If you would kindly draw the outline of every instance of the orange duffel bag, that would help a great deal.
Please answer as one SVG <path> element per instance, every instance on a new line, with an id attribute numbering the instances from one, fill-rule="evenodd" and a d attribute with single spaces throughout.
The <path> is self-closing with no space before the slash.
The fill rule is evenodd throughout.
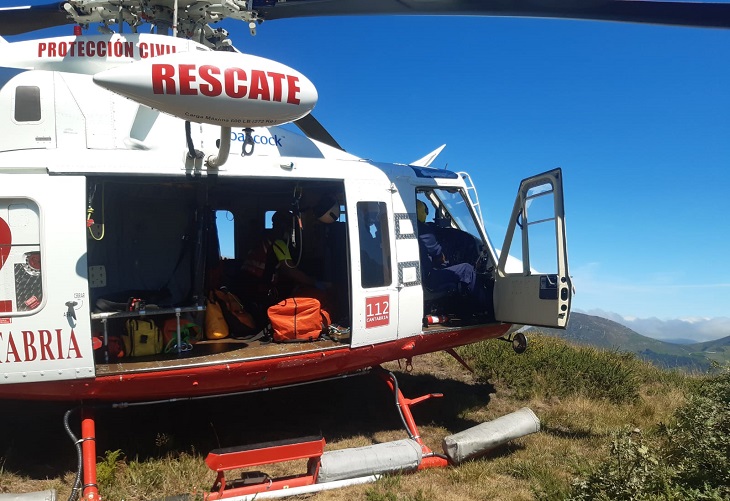
<path id="1" fill-rule="evenodd" d="M 330 322 L 329 314 L 322 309 L 318 299 L 306 297 L 295 297 L 286 299 L 268 308 L 268 315 L 273 331 L 273 341 L 281 342 L 312 341 L 318 339 L 329 326 Z"/>

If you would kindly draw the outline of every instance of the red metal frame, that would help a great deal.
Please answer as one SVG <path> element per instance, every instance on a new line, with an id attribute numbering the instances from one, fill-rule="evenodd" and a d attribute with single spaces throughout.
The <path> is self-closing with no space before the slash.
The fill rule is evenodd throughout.
<path id="1" fill-rule="evenodd" d="M 322 437 L 310 437 L 301 441 L 285 441 L 261 444 L 239 448 L 232 448 L 212 451 L 206 458 L 205 463 L 213 470 L 217 472 L 217 476 L 210 493 L 206 496 L 206 500 L 214 500 L 291 488 L 312 485 L 316 482 L 319 471 L 320 459 L 324 451 L 325 441 Z M 254 466 L 291 461 L 299 459 L 308 459 L 307 472 L 300 475 L 268 479 L 254 484 L 237 487 L 228 487 L 224 474 L 230 470 L 249 468 Z"/>
<path id="2" fill-rule="evenodd" d="M 400 390 L 393 374 L 379 367 L 377 373 L 381 379 L 383 379 L 396 396 L 399 409 L 402 414 L 410 436 L 414 440 L 422 447 L 423 458 L 417 470 L 436 467 L 444 467 L 450 465 L 447 459 L 437 455 L 425 444 L 421 438 L 420 433 L 413 417 L 410 407 L 417 404 L 432 398 L 440 398 L 444 395 L 440 393 L 434 393 L 411 399 L 406 398 Z"/>

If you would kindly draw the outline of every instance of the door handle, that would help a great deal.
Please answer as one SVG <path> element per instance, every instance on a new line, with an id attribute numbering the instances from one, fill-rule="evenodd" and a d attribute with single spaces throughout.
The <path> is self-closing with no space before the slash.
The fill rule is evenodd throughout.
<path id="1" fill-rule="evenodd" d="M 67 313 L 67 317 L 70 317 L 76 320 L 75 309 L 73 308 L 79 304 L 75 301 L 69 301 L 64 304 L 66 305 L 68 309 Z"/>

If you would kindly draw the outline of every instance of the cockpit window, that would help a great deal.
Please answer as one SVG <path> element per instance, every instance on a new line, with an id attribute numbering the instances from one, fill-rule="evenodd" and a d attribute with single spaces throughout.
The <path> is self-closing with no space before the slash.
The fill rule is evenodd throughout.
<path id="1" fill-rule="evenodd" d="M 427 192 L 419 193 L 418 198 L 425 202 L 430 209 L 426 221 L 433 222 L 442 227 L 450 227 L 462 230 L 470 234 L 479 240 L 483 240 L 481 234 L 474 219 L 473 213 L 470 209 L 470 204 L 461 191 L 456 189 L 434 189 Z"/>

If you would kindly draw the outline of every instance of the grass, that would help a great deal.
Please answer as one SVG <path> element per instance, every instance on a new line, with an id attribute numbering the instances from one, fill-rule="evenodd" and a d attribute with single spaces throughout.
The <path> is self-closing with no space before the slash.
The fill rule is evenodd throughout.
<path id="1" fill-rule="evenodd" d="M 121 450 L 106 451 L 97 464 L 97 478 L 100 490 L 105 499 L 160 499 L 172 493 L 179 493 L 180 485 L 188 486 L 188 492 L 201 492 L 210 488 L 212 482 L 211 473 L 197 453 L 169 453 L 159 458 L 148 460 L 126 459 Z"/>
<path id="2" fill-rule="evenodd" d="M 427 400 L 412 408 L 424 442 L 439 453 L 443 437 L 527 406 L 541 419 L 541 432 L 512 441 L 460 466 L 383 477 L 376 483 L 317 493 L 306 498 L 315 500 L 416 501 L 455 499 L 466 501 L 503 500 L 621 499 L 626 490 L 661 487 L 679 499 L 712 499 L 725 494 L 720 485 L 702 491 L 702 478 L 682 456 L 700 464 L 703 455 L 727 469 L 727 417 L 714 402 L 727 397 L 723 383 L 704 377 L 660 370 L 624 353 L 572 346 L 558 339 L 532 334 L 528 351 L 520 356 L 513 353 L 510 344 L 491 340 L 458 350 L 476 371 L 470 374 L 446 354 L 436 353 L 414 359 L 414 371 L 406 374 L 396 362 L 386 366 L 396 373 L 405 396 L 411 398 L 432 392 L 443 392 L 445 397 Z M 394 408 L 392 395 L 378 379 L 367 376 L 250 396 L 117 411 L 101 411 L 98 418 L 98 477 L 105 501 L 132 501 L 157 499 L 186 492 L 205 492 L 216 477 L 203 463 L 205 452 L 215 448 L 321 433 L 327 440 L 326 450 L 355 447 L 406 438 Z M 24 492 L 54 488 L 67 499 L 74 477 L 75 458 L 60 432 L 37 446 L 17 443 L 4 434 L 0 449 L 0 492 Z M 0 423 L 4 430 L 22 422 L 28 425 L 27 413 L 46 415 L 19 403 L 18 413 L 5 413 Z M 304 473 L 301 464 L 260 467 L 273 476 Z M 719 431 L 708 436 L 692 435 L 698 422 L 709 419 L 716 423 Z M 46 466 L 18 457 L 20 451 L 27 455 L 41 450 L 54 460 Z M 686 447 L 687 439 L 704 447 L 695 457 Z M 722 471 L 711 471 L 723 481 Z"/>

